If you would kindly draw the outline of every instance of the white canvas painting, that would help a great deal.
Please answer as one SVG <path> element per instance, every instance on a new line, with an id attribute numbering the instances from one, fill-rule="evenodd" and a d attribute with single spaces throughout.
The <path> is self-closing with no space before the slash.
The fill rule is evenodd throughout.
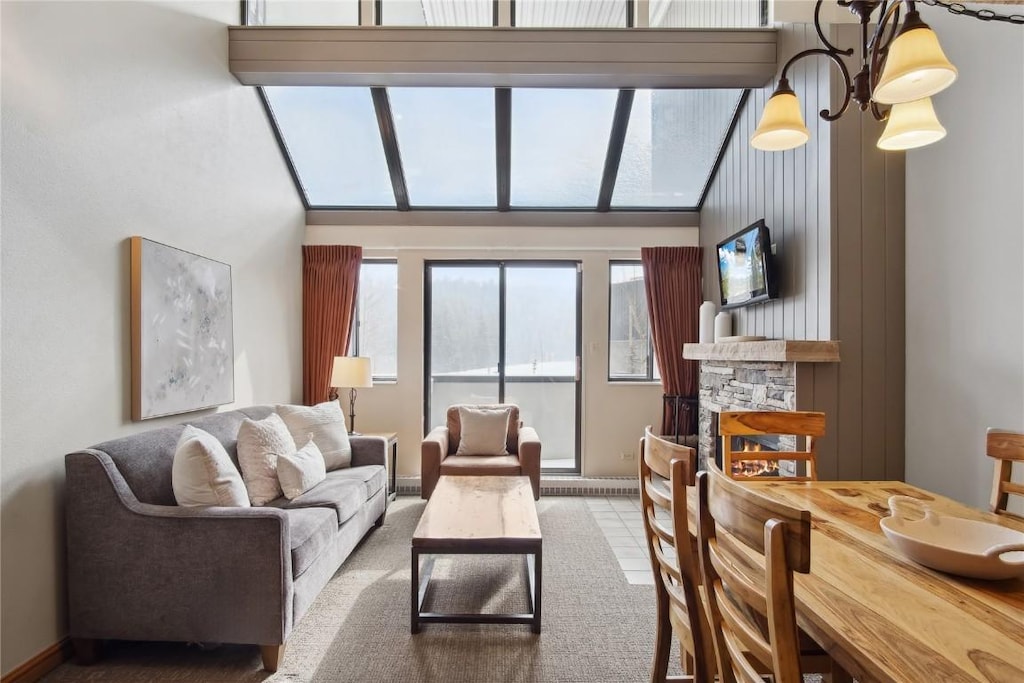
<path id="1" fill-rule="evenodd" d="M 231 270 L 229 265 L 135 236 L 132 240 L 133 367 L 133 419 L 142 419 L 197 410 L 232 402 L 234 398 Z"/>

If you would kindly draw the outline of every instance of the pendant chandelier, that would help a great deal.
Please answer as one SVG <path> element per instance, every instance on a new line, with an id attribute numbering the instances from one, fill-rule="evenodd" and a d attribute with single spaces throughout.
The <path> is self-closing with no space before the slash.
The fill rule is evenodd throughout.
<path id="1" fill-rule="evenodd" d="M 838 0 L 839 6 L 846 7 L 858 17 L 861 29 L 860 70 L 852 77 L 842 57 L 854 55 L 854 48 L 840 50 L 825 37 L 819 18 L 823 0 L 817 0 L 814 12 L 814 28 L 823 47 L 804 50 L 790 58 L 783 67 L 776 89 L 766 104 L 759 125 L 749 141 L 754 148 L 766 151 L 781 151 L 798 147 L 808 141 L 810 134 L 804 123 L 800 103 L 787 78 L 789 68 L 802 58 L 819 55 L 829 58 L 837 67 L 845 82 L 845 99 L 836 111 L 822 110 L 819 116 L 829 122 L 839 119 L 847 110 L 852 100 L 857 102 L 861 111 L 870 111 L 875 120 L 887 122 L 877 146 L 884 150 L 906 150 L 930 144 L 945 137 L 946 131 L 937 118 L 930 98 L 956 81 L 957 71 L 944 54 L 934 31 L 922 21 L 913 0 Z M 970 10 L 958 3 L 948 3 L 941 0 L 921 0 L 926 4 L 945 6 L 952 13 L 969 15 L 984 20 L 995 20 L 1024 25 L 1024 15 L 1001 16 L 987 10 Z M 879 18 L 873 31 L 869 30 L 869 22 L 877 9 Z M 907 11 L 901 23 L 901 12 L 904 4 Z"/>

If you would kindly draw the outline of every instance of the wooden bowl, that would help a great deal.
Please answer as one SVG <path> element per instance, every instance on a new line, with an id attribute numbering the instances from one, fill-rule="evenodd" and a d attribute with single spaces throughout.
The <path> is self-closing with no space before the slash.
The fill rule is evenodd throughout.
<path id="1" fill-rule="evenodd" d="M 906 496 L 891 496 L 888 501 L 892 516 L 881 519 L 879 524 L 887 538 L 906 557 L 929 568 L 955 575 L 973 578 L 997 580 L 1024 576 L 1024 533 L 996 524 L 937 514 L 919 500 Z M 908 519 L 903 512 L 909 503 L 924 510 L 924 518 L 915 520 Z"/>

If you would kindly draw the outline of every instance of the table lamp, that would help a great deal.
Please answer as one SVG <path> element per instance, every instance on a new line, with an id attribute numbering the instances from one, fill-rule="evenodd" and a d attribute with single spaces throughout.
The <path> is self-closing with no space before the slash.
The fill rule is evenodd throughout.
<path id="1" fill-rule="evenodd" d="M 355 407 L 357 395 L 357 388 L 368 388 L 373 386 L 370 357 L 357 357 L 342 356 L 334 358 L 330 386 L 334 388 L 350 388 L 349 434 L 358 435 L 355 429 Z"/>

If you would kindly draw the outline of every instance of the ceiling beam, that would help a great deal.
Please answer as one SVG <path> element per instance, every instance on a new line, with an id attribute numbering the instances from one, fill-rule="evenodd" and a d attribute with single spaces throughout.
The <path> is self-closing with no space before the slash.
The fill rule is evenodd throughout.
<path id="1" fill-rule="evenodd" d="M 410 205 L 408 191 L 394 124 L 394 120 L 387 91 L 383 88 L 371 88 L 371 95 L 378 123 L 381 139 L 398 209 L 404 211 L 409 210 Z"/>
<path id="2" fill-rule="evenodd" d="M 777 31 L 773 29 L 706 30 L 684 29 L 538 29 L 489 27 L 452 29 L 337 27 L 285 28 L 246 26 L 229 28 L 229 68 L 241 83 L 249 85 L 337 85 L 373 87 L 410 86 L 654 88 L 753 88 L 769 84 L 777 69 Z"/>
<path id="3" fill-rule="evenodd" d="M 433 227 L 538 227 L 620 228 L 699 227 L 700 214 L 697 210 L 674 211 L 642 211 L 625 210 L 603 213 L 581 210 L 512 210 L 503 212 L 482 210 L 414 210 L 410 211 L 376 210 L 313 209 L 306 212 L 306 225 L 408 226 Z"/>
<path id="4" fill-rule="evenodd" d="M 597 210 L 603 212 L 610 210 L 611 203 L 627 132 L 635 91 L 630 89 L 624 89 L 619 91 L 608 144 L 603 174 L 597 202 Z"/>

